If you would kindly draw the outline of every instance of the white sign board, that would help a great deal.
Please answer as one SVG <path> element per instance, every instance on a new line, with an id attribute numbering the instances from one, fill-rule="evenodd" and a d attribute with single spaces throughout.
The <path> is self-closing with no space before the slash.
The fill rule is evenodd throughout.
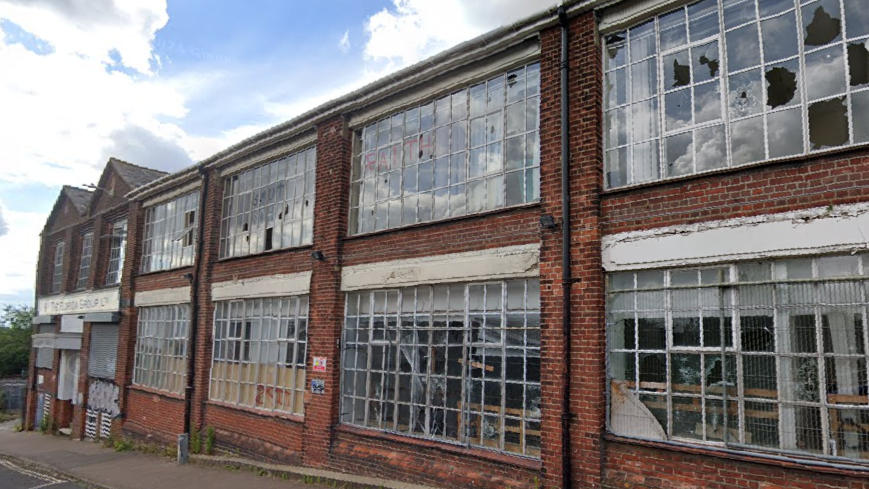
<path id="1" fill-rule="evenodd" d="M 61 333 L 83 333 L 83 325 L 84 323 L 82 315 L 65 315 L 61 317 Z"/>
<path id="2" fill-rule="evenodd" d="M 113 289 L 45 297 L 38 298 L 38 314 L 41 316 L 109 312 L 115 312 L 119 310 L 119 288 Z"/>

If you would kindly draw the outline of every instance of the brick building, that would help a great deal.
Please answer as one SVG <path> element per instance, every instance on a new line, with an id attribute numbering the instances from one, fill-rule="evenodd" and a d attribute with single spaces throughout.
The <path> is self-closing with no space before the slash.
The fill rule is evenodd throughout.
<path id="1" fill-rule="evenodd" d="M 260 458 L 374 475 L 443 487 L 868 487 L 869 411 L 866 232 L 869 119 L 869 16 L 856 0 L 646 0 L 566 2 L 561 12 L 544 12 L 477 38 L 263 132 L 182 171 L 142 184 L 126 193 L 128 234 L 120 292 L 115 433 L 170 443 L 187 429 L 215 428 L 217 445 Z M 44 240 L 40 274 L 57 258 L 55 240 Z M 42 391 L 60 392 L 49 372 Z"/>

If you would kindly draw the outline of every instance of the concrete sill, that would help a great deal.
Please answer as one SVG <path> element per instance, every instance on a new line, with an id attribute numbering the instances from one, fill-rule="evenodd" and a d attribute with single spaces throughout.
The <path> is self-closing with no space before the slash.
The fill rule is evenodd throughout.
<path id="1" fill-rule="evenodd" d="M 210 407 L 222 408 L 227 410 L 236 411 L 242 414 L 252 415 L 266 418 L 270 418 L 278 420 L 288 421 L 301 424 L 304 423 L 304 416 L 274 411 L 262 410 L 250 407 L 234 405 L 213 400 L 209 400 L 205 404 Z"/>

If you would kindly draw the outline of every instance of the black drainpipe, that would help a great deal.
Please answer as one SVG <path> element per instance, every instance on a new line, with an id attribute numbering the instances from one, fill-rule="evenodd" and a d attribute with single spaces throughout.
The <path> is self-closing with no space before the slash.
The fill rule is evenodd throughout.
<path id="1" fill-rule="evenodd" d="M 568 94 L 569 58 L 569 30 L 566 9 L 562 5 L 557 11 L 561 32 L 560 84 L 561 150 L 562 252 L 563 335 L 564 354 L 563 369 L 563 384 L 562 433 L 563 481 L 564 487 L 571 487 L 570 430 L 571 415 L 570 410 L 570 371 L 571 349 L 570 339 L 571 315 L 571 303 L 570 296 L 572 279 L 570 253 L 571 236 L 570 229 L 569 163 L 569 98 Z"/>
<path id="2" fill-rule="evenodd" d="M 195 375 L 195 358 L 199 311 L 198 296 L 199 277 L 202 269 L 203 253 L 203 244 L 202 233 L 204 225 L 205 209 L 208 190 L 208 175 L 203 165 L 199 165 L 197 169 L 202 179 L 202 188 L 200 194 L 199 217 L 199 224 L 196 231 L 197 235 L 197 245 L 193 274 L 189 278 L 191 285 L 191 306 L 189 326 L 190 331 L 187 355 L 187 382 L 185 394 L 184 427 L 184 434 L 188 436 L 188 445 L 191 431 L 191 420 Z"/>

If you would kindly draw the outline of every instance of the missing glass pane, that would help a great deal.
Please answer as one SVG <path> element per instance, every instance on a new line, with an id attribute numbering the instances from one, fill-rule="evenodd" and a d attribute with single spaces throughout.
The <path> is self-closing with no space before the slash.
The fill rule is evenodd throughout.
<path id="1" fill-rule="evenodd" d="M 846 144 L 849 140 L 847 107 L 845 103 L 845 97 L 840 97 L 811 104 L 808 109 L 809 129 L 811 148 L 815 150 Z"/>
<path id="2" fill-rule="evenodd" d="M 841 34 L 841 17 L 838 0 L 822 0 L 822 1 L 805 6 L 802 10 L 805 33 L 804 41 L 807 46 L 821 46 L 832 42 L 838 39 Z"/>
<path id="3" fill-rule="evenodd" d="M 799 67 L 798 62 L 794 60 L 778 66 L 768 67 L 764 75 L 766 81 L 767 93 L 767 104 L 770 108 L 774 108 L 800 102 L 797 94 L 798 84 L 798 78 L 797 74 Z"/>
<path id="4" fill-rule="evenodd" d="M 869 39 L 863 42 L 853 43 L 847 45 L 850 82 L 850 86 L 855 87 L 866 86 L 869 82 L 869 47 Z"/>

